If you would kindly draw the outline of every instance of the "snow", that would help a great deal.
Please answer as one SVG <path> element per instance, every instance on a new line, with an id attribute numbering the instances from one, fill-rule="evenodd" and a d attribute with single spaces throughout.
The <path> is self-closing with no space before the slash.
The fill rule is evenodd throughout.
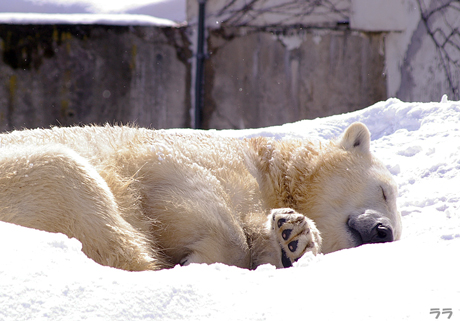
<path id="1" fill-rule="evenodd" d="M 152 17 L 147 15 L 125 14 L 45 14 L 23 13 L 0 13 L 0 23 L 9 24 L 90 24 L 111 25 L 128 26 L 132 25 L 147 26 L 177 26 L 177 23 L 170 20 Z"/>
<path id="2" fill-rule="evenodd" d="M 164 271 L 128 272 L 98 265 L 81 253 L 81 243 L 64 235 L 44 232 L 0 222 L 0 320 L 230 320 L 434 320 L 436 316 L 432 309 L 446 312 L 451 308 L 453 321 L 460 319 L 460 183 L 460 104 L 443 97 L 440 103 L 406 103 L 392 98 L 362 110 L 350 113 L 267 128 L 233 131 L 212 131 L 217 135 L 244 137 L 263 135 L 281 139 L 292 137 L 308 137 L 315 140 L 326 140 L 339 136 L 350 123 L 359 120 L 368 126 L 372 134 L 371 148 L 374 154 L 383 161 L 394 175 L 399 187 L 398 205 L 403 216 L 403 240 L 391 243 L 367 245 L 320 256 L 305 255 L 292 268 L 277 270 L 268 264 L 251 271 L 220 264 L 179 267 Z M 448 320 L 449 313 L 439 315 L 439 320 Z"/>
<path id="3" fill-rule="evenodd" d="M 132 0 L 128 1 L 122 0 L 1 0 L 0 5 L 0 23 L 25 24 L 60 24 L 83 24 L 98 23 L 114 25 L 164 25 L 168 26 L 177 23 L 183 23 L 186 19 L 186 0 Z"/>
<path id="4" fill-rule="evenodd" d="M 25 25 L 36 24 L 91 24 L 108 25 L 129 26 L 133 25 L 144 26 L 175 26 L 178 24 L 170 20 L 152 17 L 146 15 L 124 14 L 48 14 L 26 13 L 0 13 L 0 24 L 21 24 Z"/>

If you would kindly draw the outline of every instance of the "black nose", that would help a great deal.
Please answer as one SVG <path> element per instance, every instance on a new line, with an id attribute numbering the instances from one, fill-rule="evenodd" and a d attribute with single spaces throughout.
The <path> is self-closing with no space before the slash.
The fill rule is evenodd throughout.
<path id="1" fill-rule="evenodd" d="M 363 238 L 363 242 L 366 243 L 375 243 L 392 242 L 393 240 L 393 234 L 391 228 L 383 225 L 382 223 L 378 223 L 371 231 L 367 237 L 367 239 Z"/>
<path id="2" fill-rule="evenodd" d="M 353 235 L 355 235 L 358 245 L 362 244 L 375 243 L 392 242 L 394 238 L 392 229 L 391 224 L 388 218 L 376 212 L 366 211 L 365 213 L 357 215 L 351 215 L 348 221 L 348 225 Z"/>

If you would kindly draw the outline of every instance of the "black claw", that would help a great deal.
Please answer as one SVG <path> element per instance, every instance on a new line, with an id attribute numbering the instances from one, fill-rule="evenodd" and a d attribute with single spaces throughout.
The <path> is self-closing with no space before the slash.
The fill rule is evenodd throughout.
<path id="1" fill-rule="evenodd" d="M 295 252 L 297 248 L 298 244 L 298 240 L 297 240 L 290 242 L 288 245 L 288 247 L 291 252 Z"/>
<path id="2" fill-rule="evenodd" d="M 293 229 L 287 229 L 283 231 L 282 233 L 282 237 L 285 241 L 286 240 L 290 237 L 292 230 Z"/>
<path id="3" fill-rule="evenodd" d="M 282 218 L 278 220 L 277 225 L 279 229 L 286 221 L 286 219 Z"/>
<path id="4" fill-rule="evenodd" d="M 286 252 L 282 249 L 281 248 L 282 254 L 282 259 L 281 257 L 283 267 L 286 268 L 291 267 L 292 265 L 292 264 L 291 260 L 287 257 Z"/>

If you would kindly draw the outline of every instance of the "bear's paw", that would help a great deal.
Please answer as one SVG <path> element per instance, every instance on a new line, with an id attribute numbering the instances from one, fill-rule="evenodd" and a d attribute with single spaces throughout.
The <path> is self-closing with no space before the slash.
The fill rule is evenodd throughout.
<path id="1" fill-rule="evenodd" d="M 274 234 L 274 238 L 281 249 L 281 260 L 283 267 L 289 267 L 307 252 L 310 251 L 315 255 L 320 252 L 321 239 L 320 234 L 313 221 L 289 208 L 273 209 L 271 215 L 271 230 Z"/>

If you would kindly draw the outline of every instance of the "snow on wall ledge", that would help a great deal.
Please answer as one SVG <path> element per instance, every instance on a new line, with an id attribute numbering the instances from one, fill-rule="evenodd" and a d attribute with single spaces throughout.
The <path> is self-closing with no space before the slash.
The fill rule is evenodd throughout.
<path id="1" fill-rule="evenodd" d="M 129 25 L 140 26 L 179 26 L 179 24 L 171 20 L 153 17 L 152 16 L 135 14 L 49 14 L 27 13 L 0 13 L 0 24 L 19 24 L 23 25 L 46 24 L 52 25 L 57 24 L 81 24 L 104 25 L 129 26 Z"/>
<path id="2" fill-rule="evenodd" d="M 268 128 L 234 131 L 212 131 L 217 135 L 244 137 L 261 135 L 284 139 L 291 137 L 308 137 L 315 140 L 324 140 L 336 137 L 352 122 L 361 121 L 368 126 L 372 134 L 372 152 L 385 163 L 394 175 L 399 187 L 398 205 L 403 215 L 403 240 L 392 243 L 368 245 L 315 257 L 306 254 L 293 268 L 277 270 L 268 264 L 251 271 L 219 264 L 207 265 L 194 265 L 155 272 L 128 272 L 101 266 L 86 258 L 82 252 L 80 243 L 61 234 L 52 234 L 0 222 L 0 320 L 81 320 L 297 320 L 436 320 L 436 311 L 444 312 L 444 321 L 452 313 L 450 320 L 460 320 L 460 263 L 458 256 L 460 249 L 460 102 L 449 101 L 445 96 L 440 103 L 404 103 L 393 98 L 360 111 Z"/>

